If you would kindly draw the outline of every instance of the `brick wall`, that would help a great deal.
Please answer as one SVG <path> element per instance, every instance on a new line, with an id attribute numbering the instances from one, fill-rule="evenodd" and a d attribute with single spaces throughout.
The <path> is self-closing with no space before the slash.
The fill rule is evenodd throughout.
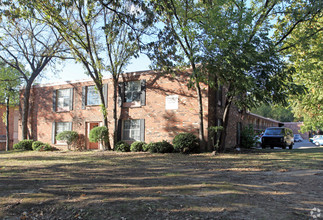
<path id="1" fill-rule="evenodd" d="M 123 74 L 119 81 L 122 82 L 145 80 L 146 90 L 146 97 L 144 105 L 129 105 L 129 103 L 124 103 L 122 107 L 118 106 L 118 117 L 123 120 L 134 119 L 144 119 L 144 141 L 148 143 L 158 141 L 166 140 L 171 142 L 176 134 L 183 132 L 188 132 L 193 133 L 198 136 L 199 122 L 198 101 L 195 89 L 188 89 L 187 84 L 189 79 L 187 73 L 179 73 L 175 76 L 177 77 L 162 75 L 152 71 Z M 82 102 L 82 96 L 85 86 L 93 85 L 92 80 L 84 80 L 67 83 L 50 84 L 34 86 L 30 102 L 31 108 L 29 122 L 29 132 L 31 139 L 38 140 L 48 143 L 52 143 L 53 132 L 53 123 L 58 122 L 72 122 L 72 129 L 85 137 L 84 145 L 89 149 L 90 145 L 87 137 L 89 132 L 90 126 L 94 124 L 102 126 L 102 114 L 99 105 L 95 106 L 85 106 Z M 225 98 L 225 88 L 222 94 L 222 105 L 219 104 L 216 92 L 202 85 L 204 120 L 204 129 L 205 139 L 208 139 L 207 127 L 211 126 L 215 126 L 222 117 Z M 238 109 L 233 105 L 230 110 L 228 127 L 227 132 L 226 147 L 233 147 L 237 145 L 239 141 L 237 136 L 238 130 L 238 123 L 248 124 L 251 119 L 247 114 L 238 111 Z M 72 110 L 63 112 L 53 111 L 53 94 L 56 89 L 73 89 L 73 101 Z M 111 135 L 114 128 L 113 113 L 113 83 L 111 78 L 106 78 L 103 83 L 107 85 L 107 109 L 109 125 L 109 130 Z M 178 109 L 166 109 L 166 99 L 174 95 L 178 97 Z M 55 142 L 54 145 L 59 148 L 66 149 L 66 145 Z M 21 122 L 18 129 L 21 137 Z M 119 134 L 123 132 L 119 130 Z M 212 150 L 210 146 L 208 150 Z"/>
<path id="2" fill-rule="evenodd" d="M 292 129 L 294 134 L 300 134 L 304 140 L 308 140 L 309 138 L 309 134 L 308 132 L 304 133 L 302 133 L 301 134 L 300 129 L 303 124 L 303 122 L 284 122 L 284 126 L 289 128 Z"/>
<path id="3" fill-rule="evenodd" d="M 187 76 L 183 74 L 177 77 L 168 77 L 152 72 L 141 72 L 137 73 L 130 73 L 123 76 L 120 81 L 146 80 L 146 102 L 144 106 L 124 107 L 118 107 L 118 114 L 122 120 L 133 119 L 145 119 L 145 142 L 159 141 L 163 140 L 172 141 L 175 135 L 181 132 L 190 132 L 198 135 L 199 124 L 198 111 L 198 104 L 195 90 L 187 88 Z M 31 101 L 32 109 L 30 117 L 31 132 L 33 139 L 49 143 L 52 143 L 52 126 L 53 122 L 72 122 L 73 130 L 87 137 L 88 131 L 88 123 L 95 122 L 102 122 L 102 114 L 100 111 L 100 106 L 86 106 L 84 110 L 82 107 L 82 87 L 86 86 L 93 85 L 93 81 L 84 81 L 69 83 L 64 83 L 57 85 L 43 85 L 34 87 Z M 53 112 L 53 91 L 57 89 L 63 89 L 66 88 L 73 88 L 73 110 L 65 112 Z M 113 84 L 111 79 L 105 79 L 104 83 L 108 85 L 107 99 L 108 103 L 107 113 L 108 111 L 109 127 L 110 133 L 112 133 L 114 122 L 112 119 L 113 115 L 112 109 L 113 107 Z M 205 118 L 204 121 L 205 133 L 207 136 L 208 118 L 208 93 L 206 87 L 203 90 L 203 105 Z M 178 109 L 174 110 L 165 110 L 166 98 L 168 95 L 178 95 Z"/>
<path id="4" fill-rule="evenodd" d="M 10 107 L 9 112 L 9 131 L 10 139 L 9 148 L 12 149 L 14 142 L 15 144 L 18 140 L 18 122 L 19 112 L 17 107 Z M 3 117 L 6 112 L 6 106 L 2 104 L 0 104 L 0 150 L 5 150 L 6 148 L 6 126 L 4 122 L 3 121 Z"/>

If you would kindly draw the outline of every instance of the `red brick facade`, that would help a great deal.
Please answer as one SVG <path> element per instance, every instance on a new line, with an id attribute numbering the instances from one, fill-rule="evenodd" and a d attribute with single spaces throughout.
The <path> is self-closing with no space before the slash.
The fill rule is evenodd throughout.
<path id="1" fill-rule="evenodd" d="M 119 81 L 123 82 L 140 81 L 142 90 L 144 85 L 145 89 L 140 94 L 144 94 L 143 100 L 140 96 L 140 101 L 131 103 L 123 102 L 122 107 L 118 106 L 118 116 L 120 117 L 118 134 L 123 140 L 127 134 L 125 123 L 131 123 L 127 120 L 136 120 L 138 131 L 140 130 L 140 139 L 147 143 L 157 141 L 166 140 L 171 142 L 176 134 L 183 132 L 189 132 L 198 135 L 199 123 L 198 104 L 196 90 L 187 88 L 188 78 L 185 74 L 179 74 L 175 77 L 165 76 L 152 71 L 123 74 Z M 84 96 L 87 86 L 95 84 L 90 80 L 86 81 L 78 81 L 67 83 L 42 85 L 34 86 L 31 100 L 30 129 L 31 136 L 34 140 L 38 140 L 49 143 L 61 148 L 65 147 L 53 139 L 58 122 L 67 122 L 66 126 L 77 132 L 85 137 L 85 149 L 92 149 L 98 147 L 89 143 L 88 139 L 88 135 L 90 128 L 102 125 L 102 114 L 99 105 L 91 106 L 87 106 L 84 102 Z M 204 126 L 204 133 L 207 141 L 207 128 L 217 124 L 219 120 L 216 118 L 215 109 L 217 109 L 218 115 L 222 115 L 223 107 L 223 103 L 218 101 L 216 94 L 205 86 L 202 88 L 203 94 Z M 244 123 L 243 114 L 238 112 L 236 108 L 232 107 L 230 113 L 230 118 L 226 146 L 231 147 L 236 146 L 239 141 L 237 136 L 238 132 L 239 123 Z M 112 79 L 104 79 L 106 99 L 110 134 L 112 134 L 114 122 L 112 119 L 113 115 L 113 86 Z M 56 91 L 62 89 L 69 89 L 71 100 L 70 104 L 66 102 L 66 109 L 60 112 L 55 108 L 56 102 L 65 102 L 56 97 L 57 93 Z M 121 87 L 119 87 L 121 97 L 123 93 Z M 136 130 L 133 135 L 139 135 Z M 224 100 L 224 93 L 222 93 L 222 100 Z M 21 123 L 18 130 L 21 132 Z"/>
<path id="2" fill-rule="evenodd" d="M 18 124 L 19 112 L 17 107 L 10 107 L 9 112 L 9 131 L 10 139 L 9 148 L 12 149 L 14 143 L 18 142 Z M 0 104 L 0 150 L 5 150 L 6 148 L 6 126 L 3 120 L 4 115 L 5 117 L 6 112 L 6 108 L 5 104 Z"/>

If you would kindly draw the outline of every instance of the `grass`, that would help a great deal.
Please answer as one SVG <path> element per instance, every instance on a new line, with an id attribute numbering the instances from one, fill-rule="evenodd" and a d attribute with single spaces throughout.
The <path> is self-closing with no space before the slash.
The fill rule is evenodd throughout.
<path id="1" fill-rule="evenodd" d="M 96 151 L 76 152 L 0 152 L 0 218 L 22 217 L 22 213 L 27 212 L 29 218 L 44 219 L 60 218 L 65 219 L 121 219 L 212 219 L 216 218 L 227 219 L 282 219 L 309 218 L 309 210 L 315 207 L 323 208 L 320 186 L 323 179 L 323 148 L 302 150 L 255 150 L 251 152 L 236 154 L 222 154 L 214 156 L 207 153 L 192 155 L 170 154 L 100 152 Z"/>

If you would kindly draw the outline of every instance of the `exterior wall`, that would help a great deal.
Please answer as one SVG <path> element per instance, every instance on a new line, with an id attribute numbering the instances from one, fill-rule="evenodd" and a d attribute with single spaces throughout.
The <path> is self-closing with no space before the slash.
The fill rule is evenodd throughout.
<path id="1" fill-rule="evenodd" d="M 260 133 L 264 132 L 267 127 L 279 127 L 283 126 L 283 123 L 280 122 L 272 119 L 263 117 L 259 115 L 254 114 L 249 112 L 250 113 L 246 113 L 243 118 L 243 123 L 245 126 L 248 125 L 252 125 L 255 130 L 259 133 Z"/>
<path id="2" fill-rule="evenodd" d="M 187 89 L 187 81 L 188 77 L 183 74 L 176 77 L 169 77 L 158 74 L 154 72 L 138 72 L 125 74 L 119 81 L 146 80 L 146 104 L 143 106 L 125 107 L 125 104 L 121 109 L 118 105 L 118 114 L 122 120 L 133 119 L 145 119 L 145 137 L 144 141 L 148 143 L 154 141 L 166 140 L 171 142 L 175 135 L 182 132 L 190 132 L 198 135 L 199 124 L 198 109 L 198 104 L 195 91 Z M 82 87 L 92 85 L 94 83 L 90 80 L 77 82 L 53 85 L 40 85 L 34 87 L 31 103 L 32 103 L 32 110 L 30 120 L 32 127 L 31 131 L 33 139 L 49 143 L 52 143 L 52 128 L 53 122 L 72 122 L 72 130 L 87 137 L 88 131 L 88 123 L 93 122 L 102 122 L 102 114 L 100 110 L 101 106 L 86 106 L 84 110 L 82 107 Z M 73 88 L 73 110 L 64 112 L 53 112 L 53 91 L 57 89 L 63 89 L 66 88 Z M 110 134 L 112 133 L 114 122 L 112 119 L 113 115 L 113 84 L 111 79 L 105 79 L 103 83 L 108 84 L 108 91 L 107 98 L 108 104 L 107 108 Z M 174 110 L 165 110 L 166 96 L 170 95 L 178 95 L 178 109 Z M 208 121 L 207 118 L 208 108 L 207 89 L 203 88 L 203 103 L 205 119 L 204 120 L 205 134 L 207 134 Z M 55 142 L 55 146 L 65 149 L 67 145 L 60 145 Z M 88 141 L 85 141 L 85 146 L 89 145 Z"/>
<path id="3" fill-rule="evenodd" d="M 305 140 L 309 140 L 309 134 L 308 132 L 304 133 L 302 133 L 301 134 L 300 129 L 303 124 L 303 122 L 284 122 L 284 126 L 288 128 L 292 129 L 294 134 L 300 134 L 303 139 Z"/>
<path id="4" fill-rule="evenodd" d="M 129 73 L 125 74 L 119 79 L 119 83 L 122 82 L 145 80 L 145 100 L 144 105 L 138 105 L 131 103 L 123 103 L 122 107 L 117 105 L 117 114 L 119 119 L 118 124 L 121 128 L 124 120 L 132 120 L 136 119 L 144 121 L 144 131 L 143 136 L 146 143 L 165 140 L 172 142 L 173 138 L 179 133 L 184 132 L 189 132 L 198 136 L 199 126 L 199 111 L 196 91 L 193 89 L 188 89 L 187 85 L 189 78 L 187 71 L 183 73 L 178 73 L 175 77 L 160 74 L 156 72 L 152 71 Z M 71 123 L 71 128 L 82 136 L 84 140 L 78 143 L 87 149 L 94 149 L 88 140 L 89 129 L 94 125 L 102 126 L 103 118 L 100 105 L 92 106 L 84 106 L 82 97 L 84 92 L 83 87 L 93 85 L 92 79 L 67 83 L 38 85 L 33 87 L 32 95 L 30 101 L 31 109 L 29 121 L 29 134 L 30 138 L 52 144 L 61 149 L 66 149 L 66 144 L 53 142 L 54 132 L 54 123 L 61 122 L 67 122 Z M 230 109 L 226 141 L 226 148 L 234 147 L 240 144 L 240 136 L 242 127 L 251 124 L 260 132 L 267 127 L 281 125 L 280 122 L 266 118 L 250 113 L 244 113 L 232 105 Z M 222 98 L 215 91 L 202 85 L 204 124 L 204 130 L 205 140 L 208 141 L 208 132 L 207 127 L 212 126 L 221 125 L 225 99 L 225 89 L 221 90 Z M 67 111 L 59 112 L 53 110 L 53 103 L 54 91 L 58 89 L 73 89 L 73 96 L 72 109 Z M 111 78 L 106 78 L 103 83 L 107 85 L 106 95 L 108 119 L 108 126 L 111 136 L 114 130 L 113 111 L 113 83 Z M 174 95 L 178 96 L 178 109 L 166 110 L 166 98 Z M 119 126 L 118 131 L 119 136 L 123 136 Z M 18 130 L 21 134 L 21 122 Z M 208 146 L 208 150 L 212 150 L 212 146 Z"/>
<path id="5" fill-rule="evenodd" d="M 18 122 L 19 112 L 17 107 L 10 107 L 9 112 L 9 131 L 10 139 L 9 148 L 12 149 L 13 145 L 14 144 L 18 142 Z M 5 150 L 6 148 L 6 126 L 2 118 L 6 112 L 6 107 L 4 104 L 0 104 L 0 150 Z"/>

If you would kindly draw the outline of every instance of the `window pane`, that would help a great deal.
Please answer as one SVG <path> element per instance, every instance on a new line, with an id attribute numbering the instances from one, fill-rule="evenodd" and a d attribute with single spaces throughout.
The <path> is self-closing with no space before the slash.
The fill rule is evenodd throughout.
<path id="1" fill-rule="evenodd" d="M 64 131 L 68 131 L 69 129 L 69 123 L 67 122 L 57 122 L 56 127 L 56 134 L 60 133 Z"/>
<path id="2" fill-rule="evenodd" d="M 98 93 L 95 88 L 95 86 L 88 86 L 87 89 L 87 105 L 99 105 L 100 103 L 100 98 Z"/>
<path id="3" fill-rule="evenodd" d="M 70 97 L 70 89 L 64 89 L 60 90 L 57 90 L 57 106 L 58 110 L 66 110 L 68 109 L 65 109 L 69 107 Z"/>
<path id="4" fill-rule="evenodd" d="M 140 101 L 140 96 L 141 86 L 140 81 L 130 81 L 125 83 L 125 96 L 126 102 Z"/>
<path id="5" fill-rule="evenodd" d="M 123 134 L 123 139 L 126 140 L 140 140 L 140 120 L 126 120 L 124 121 Z"/>

